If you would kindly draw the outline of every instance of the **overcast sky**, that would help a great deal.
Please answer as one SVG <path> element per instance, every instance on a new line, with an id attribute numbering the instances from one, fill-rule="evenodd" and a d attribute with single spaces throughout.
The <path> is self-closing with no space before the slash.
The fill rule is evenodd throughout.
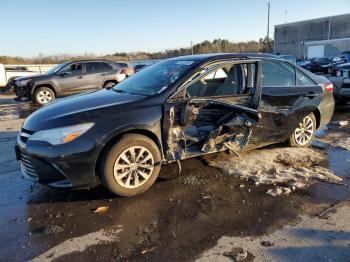
<path id="1" fill-rule="evenodd" d="M 98 55 L 119 52 L 142 51 L 159 51 L 167 49 L 190 46 L 190 42 L 198 43 L 204 40 L 212 40 L 216 38 L 228 39 L 232 41 L 238 41 L 257 40 L 266 35 L 267 19 L 267 1 L 263 0 L 136 0 L 63 0 L 57 1 L 35 0 L 0 0 L 0 26 L 1 30 L 0 45 L 0 55 L 22 56 L 31 57 L 41 53 L 48 55 L 65 53 L 74 54 L 82 54 L 87 51 Z M 293 0 L 287 1 L 271 0 L 271 37 L 273 33 L 273 25 L 277 24 L 346 13 L 350 13 L 350 0 Z"/>

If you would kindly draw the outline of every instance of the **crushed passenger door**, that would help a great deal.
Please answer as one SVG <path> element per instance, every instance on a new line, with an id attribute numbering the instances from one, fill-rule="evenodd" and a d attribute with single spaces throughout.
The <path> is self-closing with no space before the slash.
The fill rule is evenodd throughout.
<path id="1" fill-rule="evenodd" d="M 255 78 L 255 85 L 252 92 L 248 94 L 243 94 L 205 97 L 190 97 L 185 95 L 187 87 L 196 82 L 195 80 L 190 82 L 184 89 L 184 93 L 170 98 L 164 106 L 163 136 L 165 156 L 168 161 L 179 160 L 194 156 L 226 150 L 239 151 L 245 148 L 249 142 L 252 131 L 252 126 L 256 125 L 259 121 L 259 114 L 257 110 L 261 93 L 261 81 Z M 258 61 L 240 61 L 229 62 L 230 65 L 239 65 L 243 63 L 254 63 L 256 72 L 261 70 L 261 63 Z M 212 69 L 202 76 L 195 79 L 199 80 L 212 72 Z M 255 72 L 255 77 L 259 78 L 259 73 Z"/>

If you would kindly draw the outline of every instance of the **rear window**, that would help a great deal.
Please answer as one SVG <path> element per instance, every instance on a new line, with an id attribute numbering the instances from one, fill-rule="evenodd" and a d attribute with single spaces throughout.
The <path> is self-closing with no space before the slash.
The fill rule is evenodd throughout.
<path id="1" fill-rule="evenodd" d="M 111 70 L 112 68 L 111 66 L 104 62 L 89 62 L 87 63 L 86 64 L 86 73 L 100 72 L 107 71 Z"/>
<path id="2" fill-rule="evenodd" d="M 295 86 L 295 71 L 294 67 L 284 62 L 280 62 L 264 61 L 262 64 L 262 85 L 268 87 L 284 87 Z"/>

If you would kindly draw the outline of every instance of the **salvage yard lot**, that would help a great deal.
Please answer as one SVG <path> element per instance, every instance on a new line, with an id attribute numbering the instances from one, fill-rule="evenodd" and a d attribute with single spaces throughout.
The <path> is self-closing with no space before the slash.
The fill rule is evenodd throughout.
<path id="1" fill-rule="evenodd" d="M 19 164 L 15 159 L 13 148 L 17 134 L 24 120 L 35 108 L 27 103 L 16 104 L 11 96 L 0 96 L 0 180 L 3 190 L 0 194 L 0 261 L 47 260 L 64 261 L 125 260 L 178 261 L 191 260 L 214 261 L 231 261 L 239 253 L 249 261 L 255 257 L 257 261 L 350 261 L 350 185 L 350 152 L 346 142 L 350 135 L 350 125 L 341 120 L 349 120 L 350 106 L 338 108 L 333 120 L 334 124 L 318 133 L 318 137 L 312 148 L 300 151 L 279 145 L 236 155 L 223 153 L 182 161 L 182 174 L 171 180 L 158 180 L 152 188 L 143 194 L 129 198 L 116 197 L 100 186 L 91 190 L 70 191 L 48 188 L 22 179 Z M 286 170 L 291 172 L 311 170 L 316 174 L 308 179 L 281 181 Z M 176 163 L 161 169 L 164 174 L 177 168 Z M 334 172 L 322 179 L 318 175 L 328 169 Z M 259 174 L 270 174 L 265 180 L 259 180 Z M 266 193 L 271 191 L 281 193 L 274 197 Z"/>

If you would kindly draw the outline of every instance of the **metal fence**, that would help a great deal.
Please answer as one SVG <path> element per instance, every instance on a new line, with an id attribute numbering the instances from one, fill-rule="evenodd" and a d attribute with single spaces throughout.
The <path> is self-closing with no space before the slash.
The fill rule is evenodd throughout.
<path id="1" fill-rule="evenodd" d="M 6 65 L 6 67 L 26 67 L 30 71 L 41 73 L 45 73 L 46 72 L 57 65 L 58 64 L 34 64 L 30 65 L 26 64 L 18 64 L 14 65 L 12 64 L 10 65 Z"/>
<path id="2" fill-rule="evenodd" d="M 46 72 L 57 65 L 57 64 L 16 64 L 7 64 L 4 66 L 9 67 L 24 67 L 28 69 L 30 71 L 41 73 L 45 73 Z M 141 64 L 151 65 L 161 60 L 139 60 L 137 61 L 130 61 L 130 62 L 133 66 Z"/>

